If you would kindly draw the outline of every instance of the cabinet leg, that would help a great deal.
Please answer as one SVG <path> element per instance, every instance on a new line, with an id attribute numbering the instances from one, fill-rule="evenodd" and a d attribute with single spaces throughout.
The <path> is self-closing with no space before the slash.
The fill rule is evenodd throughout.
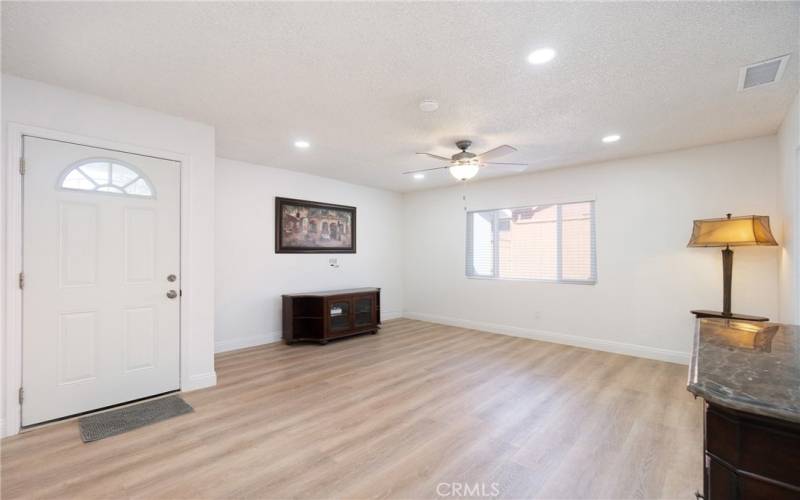
<path id="1" fill-rule="evenodd" d="M 321 345 L 326 345 L 328 344 L 328 340 L 320 340 L 319 343 Z"/>

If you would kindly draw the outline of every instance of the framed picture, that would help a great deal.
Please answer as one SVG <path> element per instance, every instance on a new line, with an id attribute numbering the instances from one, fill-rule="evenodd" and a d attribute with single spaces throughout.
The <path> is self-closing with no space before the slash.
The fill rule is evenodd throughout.
<path id="1" fill-rule="evenodd" d="M 276 197 L 275 216 L 275 253 L 356 253 L 356 207 L 285 198 Z"/>

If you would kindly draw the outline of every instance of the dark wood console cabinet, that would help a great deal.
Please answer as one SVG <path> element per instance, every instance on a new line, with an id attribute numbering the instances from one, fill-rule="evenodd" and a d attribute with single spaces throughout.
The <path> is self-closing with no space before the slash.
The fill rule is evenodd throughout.
<path id="1" fill-rule="evenodd" d="M 712 404 L 707 404 L 705 416 L 705 459 L 704 498 L 711 500 L 795 500 L 800 498 L 800 425 L 794 423 L 739 411 Z"/>
<path id="2" fill-rule="evenodd" d="M 710 500 L 800 500 L 800 361 L 800 326 L 756 321 L 739 321 L 703 318 L 697 320 L 694 345 L 687 389 L 696 396 L 705 399 L 704 436 L 704 476 L 703 493 L 697 496 Z"/>
<path id="3" fill-rule="evenodd" d="M 380 288 L 359 288 L 353 289 L 282 295 L 283 321 L 282 338 L 287 345 L 299 341 L 312 341 L 325 344 L 332 339 L 367 333 L 376 334 L 380 327 Z"/>

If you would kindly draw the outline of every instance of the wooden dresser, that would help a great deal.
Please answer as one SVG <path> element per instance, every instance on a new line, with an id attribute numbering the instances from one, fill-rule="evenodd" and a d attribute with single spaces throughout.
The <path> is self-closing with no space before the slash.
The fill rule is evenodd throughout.
<path id="1" fill-rule="evenodd" d="M 379 331 L 381 321 L 380 312 L 380 288 L 359 288 L 352 289 L 282 295 L 283 320 L 282 337 L 285 343 L 290 344 L 299 341 L 311 341 L 324 344 L 333 339 L 367 333 L 375 334 Z"/>
<path id="2" fill-rule="evenodd" d="M 699 319 L 697 325 L 693 354 L 690 369 L 688 391 L 705 400 L 704 437 L 705 471 L 702 497 L 708 500 L 765 500 L 800 499 L 800 327 L 773 323 L 712 319 Z"/>

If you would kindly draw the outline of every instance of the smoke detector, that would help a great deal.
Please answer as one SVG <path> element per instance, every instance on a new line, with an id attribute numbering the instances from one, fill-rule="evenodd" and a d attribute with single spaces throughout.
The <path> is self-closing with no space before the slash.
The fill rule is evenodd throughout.
<path id="1" fill-rule="evenodd" d="M 436 111 L 439 107 L 439 103 L 437 101 L 429 99 L 425 99 L 419 103 L 419 109 L 424 112 L 432 112 Z"/>
<path id="2" fill-rule="evenodd" d="M 741 68 L 739 76 L 738 90 L 742 91 L 757 87 L 764 86 L 779 82 L 787 64 L 790 54 L 752 64 Z"/>

